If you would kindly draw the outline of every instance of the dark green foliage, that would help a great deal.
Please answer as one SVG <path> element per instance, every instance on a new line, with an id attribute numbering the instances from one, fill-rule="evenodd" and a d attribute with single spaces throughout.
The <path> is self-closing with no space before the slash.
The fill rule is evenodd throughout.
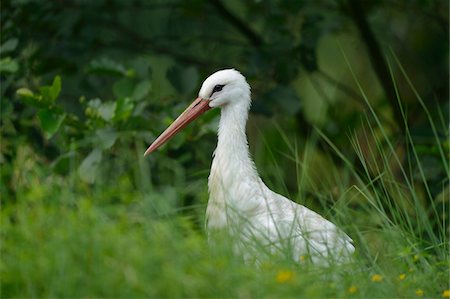
<path id="1" fill-rule="evenodd" d="M 220 0 L 128 1 L 124 0 L 66 1 L 11 0 L 1 1 L 0 72 L 1 119 L 0 146 L 2 225 L 2 297 L 181 297 L 335 297 L 352 296 L 348 288 L 367 278 L 358 288 L 360 297 L 415 296 L 415 288 L 422 288 L 427 296 L 440 296 L 448 269 L 449 198 L 448 1 L 326 1 L 226 1 Z M 203 217 L 207 196 L 206 181 L 216 138 L 219 111 L 211 110 L 148 158 L 142 156 L 146 148 L 196 96 L 202 80 L 216 70 L 231 67 L 242 71 L 252 87 L 253 103 L 248 128 L 250 147 L 261 175 L 271 188 L 337 222 L 357 241 L 358 260 L 342 279 L 310 269 L 287 288 L 273 279 L 281 268 L 291 267 L 287 261 L 278 261 L 257 273 L 227 252 L 214 252 L 207 246 L 203 229 Z M 421 274 L 400 285 L 397 276 L 410 268 Z M 367 275 L 384 271 L 385 285 L 374 286 Z M 76 286 L 87 281 L 83 274 L 99 277 L 82 290 Z M 319 280 L 328 288 L 318 288 L 313 282 Z M 125 287 L 109 288 L 126 280 Z M 167 255 L 157 246 L 167 246 Z M 203 279 L 224 280 L 223 284 Z M 435 278 L 431 288 L 424 285 Z M 177 281 L 177 289 L 170 279 Z"/>

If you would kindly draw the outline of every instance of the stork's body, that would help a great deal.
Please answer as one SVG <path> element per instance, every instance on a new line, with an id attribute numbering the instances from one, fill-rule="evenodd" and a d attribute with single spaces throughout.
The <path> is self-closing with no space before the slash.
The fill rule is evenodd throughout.
<path id="1" fill-rule="evenodd" d="M 336 226 L 316 213 L 270 190 L 262 181 L 249 154 L 245 129 L 251 102 L 250 95 L 250 88 L 243 76 L 235 70 L 230 69 L 216 72 L 205 80 L 199 93 L 199 97 L 149 148 L 146 153 L 152 152 L 199 115 L 210 108 L 221 107 L 221 115 L 218 132 L 218 142 L 215 150 L 208 183 L 210 196 L 207 208 L 207 226 L 209 230 L 226 229 L 234 236 L 238 237 L 242 245 L 238 248 L 246 248 L 256 243 L 271 252 L 281 251 L 286 247 L 291 248 L 292 259 L 298 260 L 303 256 L 308 256 L 314 261 L 329 261 L 330 257 L 335 261 L 346 259 L 354 250 L 351 239 Z"/>

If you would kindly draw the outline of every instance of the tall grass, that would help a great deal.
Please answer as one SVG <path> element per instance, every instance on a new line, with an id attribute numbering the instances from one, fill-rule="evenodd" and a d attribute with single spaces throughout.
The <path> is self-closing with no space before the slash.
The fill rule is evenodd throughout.
<path id="1" fill-rule="evenodd" d="M 150 173 L 147 160 L 142 159 L 143 145 L 137 144 L 135 151 L 124 149 L 123 160 L 112 162 L 131 167 L 133 175 L 116 175 L 113 183 L 109 178 L 111 165 L 103 170 L 104 183 L 93 187 L 77 181 L 75 169 L 68 177 L 57 176 L 27 147 L 21 148 L 15 163 L 16 197 L 3 206 L 1 212 L 1 297 L 260 297 L 324 298 L 329 297 L 440 297 L 448 287 L 449 268 L 448 223 L 438 221 L 442 208 L 430 192 L 423 163 L 419 158 L 409 128 L 405 127 L 405 138 L 399 139 L 387 132 L 375 110 L 371 109 L 361 120 L 363 129 L 348 136 L 354 151 L 344 153 L 321 130 L 316 130 L 302 149 L 279 130 L 289 149 L 282 155 L 296 165 L 298 190 L 291 191 L 290 198 L 322 211 L 323 216 L 342 227 L 355 241 L 356 252 L 352 262 L 331 267 L 318 267 L 307 262 L 295 264 L 287 258 L 275 255 L 258 266 L 244 263 L 242 257 L 233 253 L 227 239 L 212 245 L 208 243 L 202 224 L 207 196 L 205 172 L 201 172 L 202 183 L 185 186 L 179 181 L 174 188 L 159 188 L 149 185 Z M 439 153 L 448 177 L 448 160 L 437 129 L 449 131 L 444 122 L 435 122 L 416 91 L 417 100 L 421 101 L 434 135 Z M 195 205 L 181 210 L 177 199 L 184 191 L 196 195 Z M 287 190 L 280 169 L 279 176 L 268 184 L 279 190 Z M 317 152 L 319 141 L 329 146 L 329 156 Z M 331 167 L 331 159 L 339 162 L 337 167 Z M 401 156 L 400 148 L 406 149 L 409 154 Z M 361 96 L 370 104 L 360 85 Z M 272 163 L 279 168 L 274 152 Z M 413 172 L 413 164 L 417 166 L 418 175 Z M 430 209 L 425 210 L 425 201 Z"/>

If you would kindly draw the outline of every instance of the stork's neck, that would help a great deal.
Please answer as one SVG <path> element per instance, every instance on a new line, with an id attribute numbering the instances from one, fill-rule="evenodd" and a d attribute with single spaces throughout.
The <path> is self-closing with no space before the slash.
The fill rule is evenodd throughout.
<path id="1" fill-rule="evenodd" d="M 223 106 L 221 110 L 221 115 L 218 132 L 218 143 L 215 151 L 208 183 L 210 196 L 206 213 L 207 215 L 207 226 L 210 228 L 219 228 L 226 227 L 230 214 L 241 211 L 252 210 L 259 205 L 258 198 L 255 194 L 263 188 L 263 184 L 258 175 L 253 161 L 250 157 L 247 139 L 245 130 L 248 117 L 248 113 L 250 102 L 250 97 L 248 94 L 247 102 L 243 101 L 239 104 Z M 231 206 L 231 210 L 227 208 Z"/>
<path id="2" fill-rule="evenodd" d="M 235 198 L 239 200 L 241 194 L 235 194 L 232 196 L 224 196 L 223 192 L 233 192 L 240 189 L 236 184 L 243 184 L 250 185 L 258 182 L 259 178 L 254 163 L 250 157 L 247 139 L 245 130 L 248 117 L 248 113 L 249 107 L 244 103 L 226 106 L 221 108 L 221 115 L 218 133 L 218 142 L 213 159 L 209 181 L 211 197 L 219 197 L 224 199 Z"/>
<path id="3" fill-rule="evenodd" d="M 229 167 L 236 167 L 239 169 L 232 169 L 236 175 L 243 170 L 247 172 L 254 172 L 256 173 L 254 163 L 250 157 L 248 143 L 246 133 L 246 125 L 248 117 L 248 107 L 235 105 L 235 106 L 223 107 L 221 111 L 221 115 L 218 133 L 218 142 L 215 154 L 215 159 L 226 159 L 231 162 L 232 160 L 236 163 L 230 163 Z"/>

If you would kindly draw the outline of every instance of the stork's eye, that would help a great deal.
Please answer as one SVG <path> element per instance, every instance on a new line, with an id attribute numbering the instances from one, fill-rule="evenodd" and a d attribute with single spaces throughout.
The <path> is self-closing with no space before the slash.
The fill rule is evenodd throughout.
<path id="1" fill-rule="evenodd" d="M 225 85 L 215 85 L 211 94 L 211 96 L 216 92 L 220 92 L 223 88 Z"/>

